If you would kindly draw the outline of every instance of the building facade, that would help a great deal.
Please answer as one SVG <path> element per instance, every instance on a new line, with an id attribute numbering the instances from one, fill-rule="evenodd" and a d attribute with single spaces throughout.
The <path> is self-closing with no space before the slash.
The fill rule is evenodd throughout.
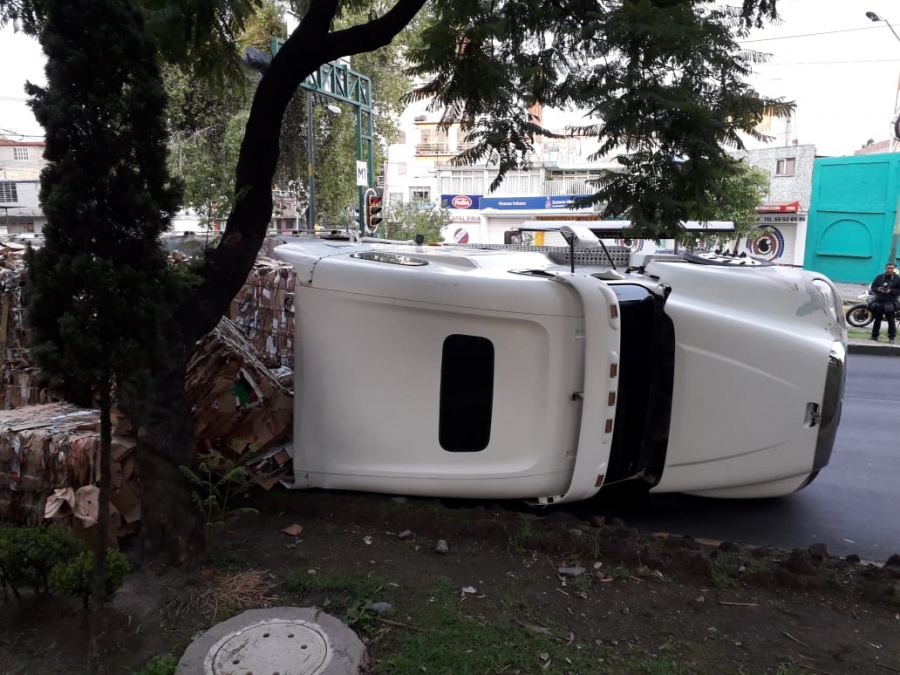
<path id="1" fill-rule="evenodd" d="M 804 263 L 806 244 L 808 233 L 807 222 L 812 200 L 812 186 L 816 157 L 816 150 L 813 144 L 797 145 L 792 144 L 753 149 L 735 154 L 750 165 L 763 170 L 769 174 L 769 189 L 764 202 L 758 209 L 757 228 L 761 229 L 759 236 L 748 238 L 742 242 L 740 249 L 754 256 L 781 265 L 802 267 Z"/>
<path id="2" fill-rule="evenodd" d="M 15 235 L 26 236 L 40 234 L 46 219 L 40 207 L 39 200 L 40 180 L 0 180 L 0 235 L 11 236 Z"/>
<path id="3" fill-rule="evenodd" d="M 43 156 L 45 143 L 41 141 L 22 141 L 12 140 L 4 136 L 0 136 L 0 180 L 23 181 L 39 180 L 41 171 L 46 164 Z"/>

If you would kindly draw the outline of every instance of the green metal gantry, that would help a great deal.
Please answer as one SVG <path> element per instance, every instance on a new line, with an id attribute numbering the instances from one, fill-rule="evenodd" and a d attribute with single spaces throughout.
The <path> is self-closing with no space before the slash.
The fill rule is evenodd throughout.
<path id="1" fill-rule="evenodd" d="M 353 70 L 346 64 L 336 60 L 322 65 L 300 85 L 302 89 L 352 105 L 356 111 L 357 162 L 365 161 L 367 165 L 367 186 L 358 186 L 359 225 L 361 235 L 365 235 L 364 212 L 364 196 L 367 189 L 374 186 L 373 122 L 372 111 L 372 91 L 370 78 Z M 271 50 L 274 57 L 284 42 L 285 38 L 271 38 Z"/>

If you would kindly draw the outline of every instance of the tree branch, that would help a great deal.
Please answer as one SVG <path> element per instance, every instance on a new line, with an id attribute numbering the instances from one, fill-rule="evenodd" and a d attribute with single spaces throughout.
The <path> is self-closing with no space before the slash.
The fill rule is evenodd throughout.
<path id="1" fill-rule="evenodd" d="M 307 38 L 311 35 L 320 36 L 326 34 L 336 13 L 338 4 L 338 0 L 313 0 L 308 11 L 302 20 L 296 32 Z"/>
<path id="2" fill-rule="evenodd" d="M 173 320 L 187 350 L 218 323 L 249 274 L 265 236 L 272 212 L 272 182 L 279 155 L 279 140 L 285 109 L 301 83 L 321 65 L 343 56 L 370 51 L 386 45 L 413 19 L 427 0 L 399 0 L 391 10 L 379 18 L 348 30 L 327 33 L 337 8 L 338 0 L 314 0 L 298 27 L 279 50 L 259 83 L 250 111 L 235 173 L 235 201 L 219 246 L 208 253 L 202 273 L 203 282 L 177 310 Z"/>
<path id="3" fill-rule="evenodd" d="M 376 50 L 389 44 L 400 31 L 408 25 L 425 4 L 426 0 L 398 0 L 397 4 L 389 11 L 377 19 L 343 30 L 330 33 L 323 47 L 326 62 L 342 57 Z"/>

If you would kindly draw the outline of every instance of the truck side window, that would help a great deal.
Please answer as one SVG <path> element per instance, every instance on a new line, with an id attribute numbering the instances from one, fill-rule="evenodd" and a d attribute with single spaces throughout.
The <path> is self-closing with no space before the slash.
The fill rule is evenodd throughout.
<path id="1" fill-rule="evenodd" d="M 477 452 L 485 449 L 489 443 L 491 431 L 495 359 L 493 343 L 484 337 L 454 334 L 447 337 L 443 344 L 441 372 L 439 428 L 439 441 L 442 449 L 452 452 Z"/>

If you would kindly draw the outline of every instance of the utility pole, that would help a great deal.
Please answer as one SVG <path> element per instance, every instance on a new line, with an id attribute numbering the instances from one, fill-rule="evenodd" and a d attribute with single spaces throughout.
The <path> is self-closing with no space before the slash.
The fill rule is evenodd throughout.
<path id="1" fill-rule="evenodd" d="M 900 140 L 898 132 L 898 122 L 900 122 L 900 79 L 898 79 L 897 91 L 895 93 L 895 105 L 894 116 L 892 120 L 892 136 L 890 148 L 891 152 L 896 152 L 900 146 Z M 889 256 L 887 262 L 892 263 L 896 262 L 898 247 L 898 240 L 900 240 L 900 196 L 898 196 L 893 229 L 891 246 Z M 865 14 L 867 18 L 874 22 L 883 22 L 887 25 L 898 42 L 900 42 L 900 37 L 894 29 L 891 23 L 886 19 L 874 12 L 868 11 Z"/>
<path id="2" fill-rule="evenodd" d="M 313 121 L 313 92 L 307 89 L 307 132 L 308 166 L 308 211 L 307 230 L 315 231 L 316 214 L 315 191 L 315 167 L 314 144 Z"/>

